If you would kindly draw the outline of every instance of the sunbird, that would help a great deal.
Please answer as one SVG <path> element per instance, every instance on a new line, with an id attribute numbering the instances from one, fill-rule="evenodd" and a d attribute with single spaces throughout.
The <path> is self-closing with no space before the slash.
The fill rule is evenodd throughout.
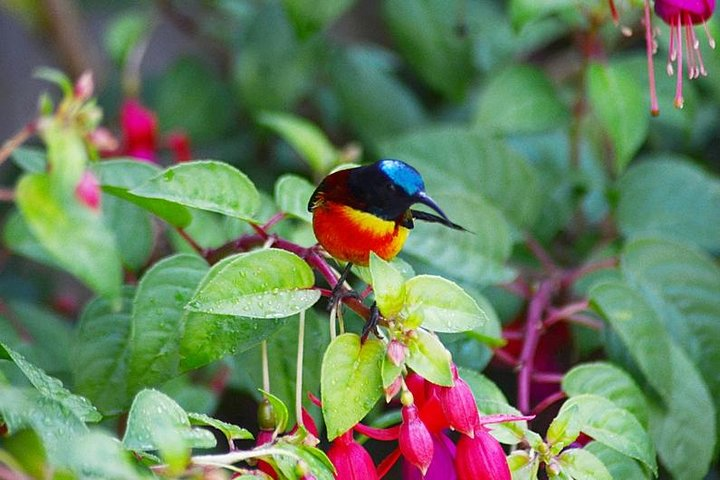
<path id="1" fill-rule="evenodd" d="M 348 262 L 331 296 L 331 304 L 338 299 L 338 294 L 353 264 L 368 266 L 370 251 L 387 261 L 393 259 L 401 250 L 416 219 L 440 224 L 453 229 L 466 231 L 463 227 L 452 222 L 434 200 L 426 193 L 423 178 L 417 170 L 403 161 L 392 159 L 381 159 L 373 164 L 337 171 L 324 178 L 312 195 L 308 204 L 308 210 L 312 212 L 313 230 L 320 245 L 336 260 Z M 425 205 L 438 214 L 415 210 L 410 207 L 417 203 Z"/>

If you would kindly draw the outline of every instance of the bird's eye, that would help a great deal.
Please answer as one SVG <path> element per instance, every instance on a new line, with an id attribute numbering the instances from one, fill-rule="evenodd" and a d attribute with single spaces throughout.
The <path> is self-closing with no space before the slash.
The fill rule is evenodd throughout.
<path id="1" fill-rule="evenodd" d="M 397 189 L 396 188 L 395 184 L 391 183 L 388 183 L 386 186 L 389 191 L 393 192 Z"/>

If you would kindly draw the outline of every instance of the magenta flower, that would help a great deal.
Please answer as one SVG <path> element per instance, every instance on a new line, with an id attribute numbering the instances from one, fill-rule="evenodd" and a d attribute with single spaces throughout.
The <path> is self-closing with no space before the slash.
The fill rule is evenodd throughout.
<path id="1" fill-rule="evenodd" d="M 101 198 L 101 192 L 99 183 L 96 177 L 88 170 L 86 170 L 75 188 L 75 195 L 78 200 L 92 210 L 97 212 L 100 208 Z"/>
<path id="2" fill-rule="evenodd" d="M 476 429 L 474 438 L 462 435 L 458 442 L 455 463 L 457 473 L 459 480 L 511 480 L 511 475 L 504 451 L 500 444 L 484 427 Z"/>
<path id="3" fill-rule="evenodd" d="M 150 110 L 146 108 L 136 99 L 126 99 L 121 108 L 121 126 L 123 137 L 123 153 L 130 156 L 153 163 L 156 159 L 157 141 L 157 120 L 155 114 Z"/>
<path id="4" fill-rule="evenodd" d="M 345 480 L 376 480 L 378 477 L 373 461 L 368 452 L 352 438 L 352 429 L 334 440 L 327 454 L 337 471 L 335 478 Z"/>
<path id="5" fill-rule="evenodd" d="M 425 476 L 433 458 L 434 449 L 431 435 L 427 427 L 420 418 L 418 410 L 414 403 L 411 403 L 402 407 L 402 415 L 403 421 L 400 427 L 399 438 L 399 447 L 405 460 L 418 468 Z"/>
<path id="6" fill-rule="evenodd" d="M 473 393 L 468 385 L 457 373 L 457 369 L 454 364 L 452 367 L 453 371 L 454 383 L 453 387 L 438 387 L 438 397 L 449 426 L 455 430 L 473 438 L 475 429 L 479 426 L 479 414 Z"/>
<path id="7" fill-rule="evenodd" d="M 455 472 L 455 467 L 454 463 L 456 451 L 456 446 L 445 433 L 432 434 L 434 454 L 426 474 L 423 476 L 420 470 L 406 461 L 402 463 L 402 480 L 456 480 L 457 476 Z"/>

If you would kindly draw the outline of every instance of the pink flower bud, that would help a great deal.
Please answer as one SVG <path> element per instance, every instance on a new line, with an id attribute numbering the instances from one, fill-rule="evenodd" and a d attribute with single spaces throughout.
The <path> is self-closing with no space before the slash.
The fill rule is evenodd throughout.
<path id="1" fill-rule="evenodd" d="M 457 375 L 453 387 L 442 387 L 438 388 L 438 397 L 442 406 L 444 414 L 450 427 L 468 436 L 473 437 L 475 429 L 479 426 L 479 414 L 473 393 L 467 383 Z"/>
<path id="2" fill-rule="evenodd" d="M 436 435 L 432 435 L 434 447 L 434 453 L 432 461 L 426 474 L 424 475 L 416 468 L 407 462 L 403 462 L 402 467 L 402 480 L 456 480 L 457 476 L 455 470 L 454 462 L 456 447 L 449 437 L 444 432 Z"/>
<path id="3" fill-rule="evenodd" d="M 385 394 L 386 402 L 390 402 L 390 400 L 396 396 L 400 392 L 402 385 L 402 376 L 398 375 L 392 383 L 388 387 L 384 389 Z"/>
<path id="4" fill-rule="evenodd" d="M 399 436 L 399 447 L 405 460 L 414 465 L 424 474 L 425 474 L 433 458 L 434 449 L 431 434 L 426 426 L 419 417 L 419 413 L 417 407 L 413 404 L 402 407 L 402 413 L 403 423 L 401 424 Z"/>
<path id="5" fill-rule="evenodd" d="M 146 108 L 137 99 L 127 99 L 123 104 L 121 108 L 121 125 L 123 136 L 123 153 L 143 160 L 154 161 L 157 147 L 157 120 L 154 113 Z"/>
<path id="6" fill-rule="evenodd" d="M 495 438 L 491 436 L 487 429 L 481 427 L 476 430 L 474 438 L 462 435 L 457 445 L 455 464 L 459 480 L 511 480 L 511 475 L 503 448 Z"/>
<path id="7" fill-rule="evenodd" d="M 192 155 L 189 137 L 183 132 L 172 132 L 167 139 L 167 143 L 173 154 L 175 163 L 180 163 L 192 160 Z"/>
<path id="8" fill-rule="evenodd" d="M 119 147 L 119 143 L 117 139 L 107 128 L 99 127 L 89 133 L 88 138 L 89 142 L 103 155 L 111 155 L 116 152 Z"/>
<path id="9" fill-rule="evenodd" d="M 400 366 L 404 363 L 405 357 L 405 346 L 400 342 L 396 340 L 392 340 L 388 345 L 387 350 L 387 355 L 391 362 L 396 366 Z"/>
<path id="10" fill-rule="evenodd" d="M 99 183 L 95 176 L 89 171 L 85 171 L 81 179 L 75 189 L 76 198 L 83 204 L 95 211 L 99 210 L 101 201 L 101 193 Z"/>
<path id="11" fill-rule="evenodd" d="M 93 94 L 94 88 L 94 84 L 92 72 L 88 70 L 88 71 L 83 72 L 76 82 L 74 86 L 74 93 L 75 97 L 79 100 L 84 101 L 90 98 Z"/>
<path id="12" fill-rule="evenodd" d="M 379 478 L 376 471 L 375 466 L 368 452 L 359 444 L 355 442 L 350 430 L 333 441 L 327 455 L 335 467 L 337 471 L 335 478 L 342 480 L 376 480 Z"/>

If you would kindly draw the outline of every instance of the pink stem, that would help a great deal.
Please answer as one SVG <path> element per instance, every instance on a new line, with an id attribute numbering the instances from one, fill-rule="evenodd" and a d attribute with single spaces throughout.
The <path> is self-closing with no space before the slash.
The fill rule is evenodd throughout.
<path id="1" fill-rule="evenodd" d="M 566 305 L 559 309 L 554 309 L 549 312 L 543 323 L 546 328 L 558 322 L 566 319 L 570 316 L 574 314 L 588 309 L 589 303 L 587 299 L 578 302 Z"/>
<path id="2" fill-rule="evenodd" d="M 649 0 L 644 0 L 645 37 L 646 42 L 648 73 L 649 84 L 651 103 L 651 115 L 655 116 L 659 116 L 659 108 L 656 89 L 654 67 L 653 57 L 654 51 L 654 45 Z"/>
<path id="3" fill-rule="evenodd" d="M 543 383 L 558 384 L 562 382 L 564 375 L 559 373 L 549 372 L 534 372 L 532 375 L 532 380 L 538 383 Z"/>
<path id="4" fill-rule="evenodd" d="M 558 391 L 542 400 L 533 410 L 533 414 L 538 415 L 546 409 L 551 405 L 565 398 L 566 398 L 566 394 L 562 391 Z"/>
<path id="5" fill-rule="evenodd" d="M 539 260 L 543 267 L 547 272 L 553 272 L 557 270 L 557 266 L 548 253 L 544 248 L 534 237 L 527 233 L 526 238 L 526 244 L 535 257 Z"/>

